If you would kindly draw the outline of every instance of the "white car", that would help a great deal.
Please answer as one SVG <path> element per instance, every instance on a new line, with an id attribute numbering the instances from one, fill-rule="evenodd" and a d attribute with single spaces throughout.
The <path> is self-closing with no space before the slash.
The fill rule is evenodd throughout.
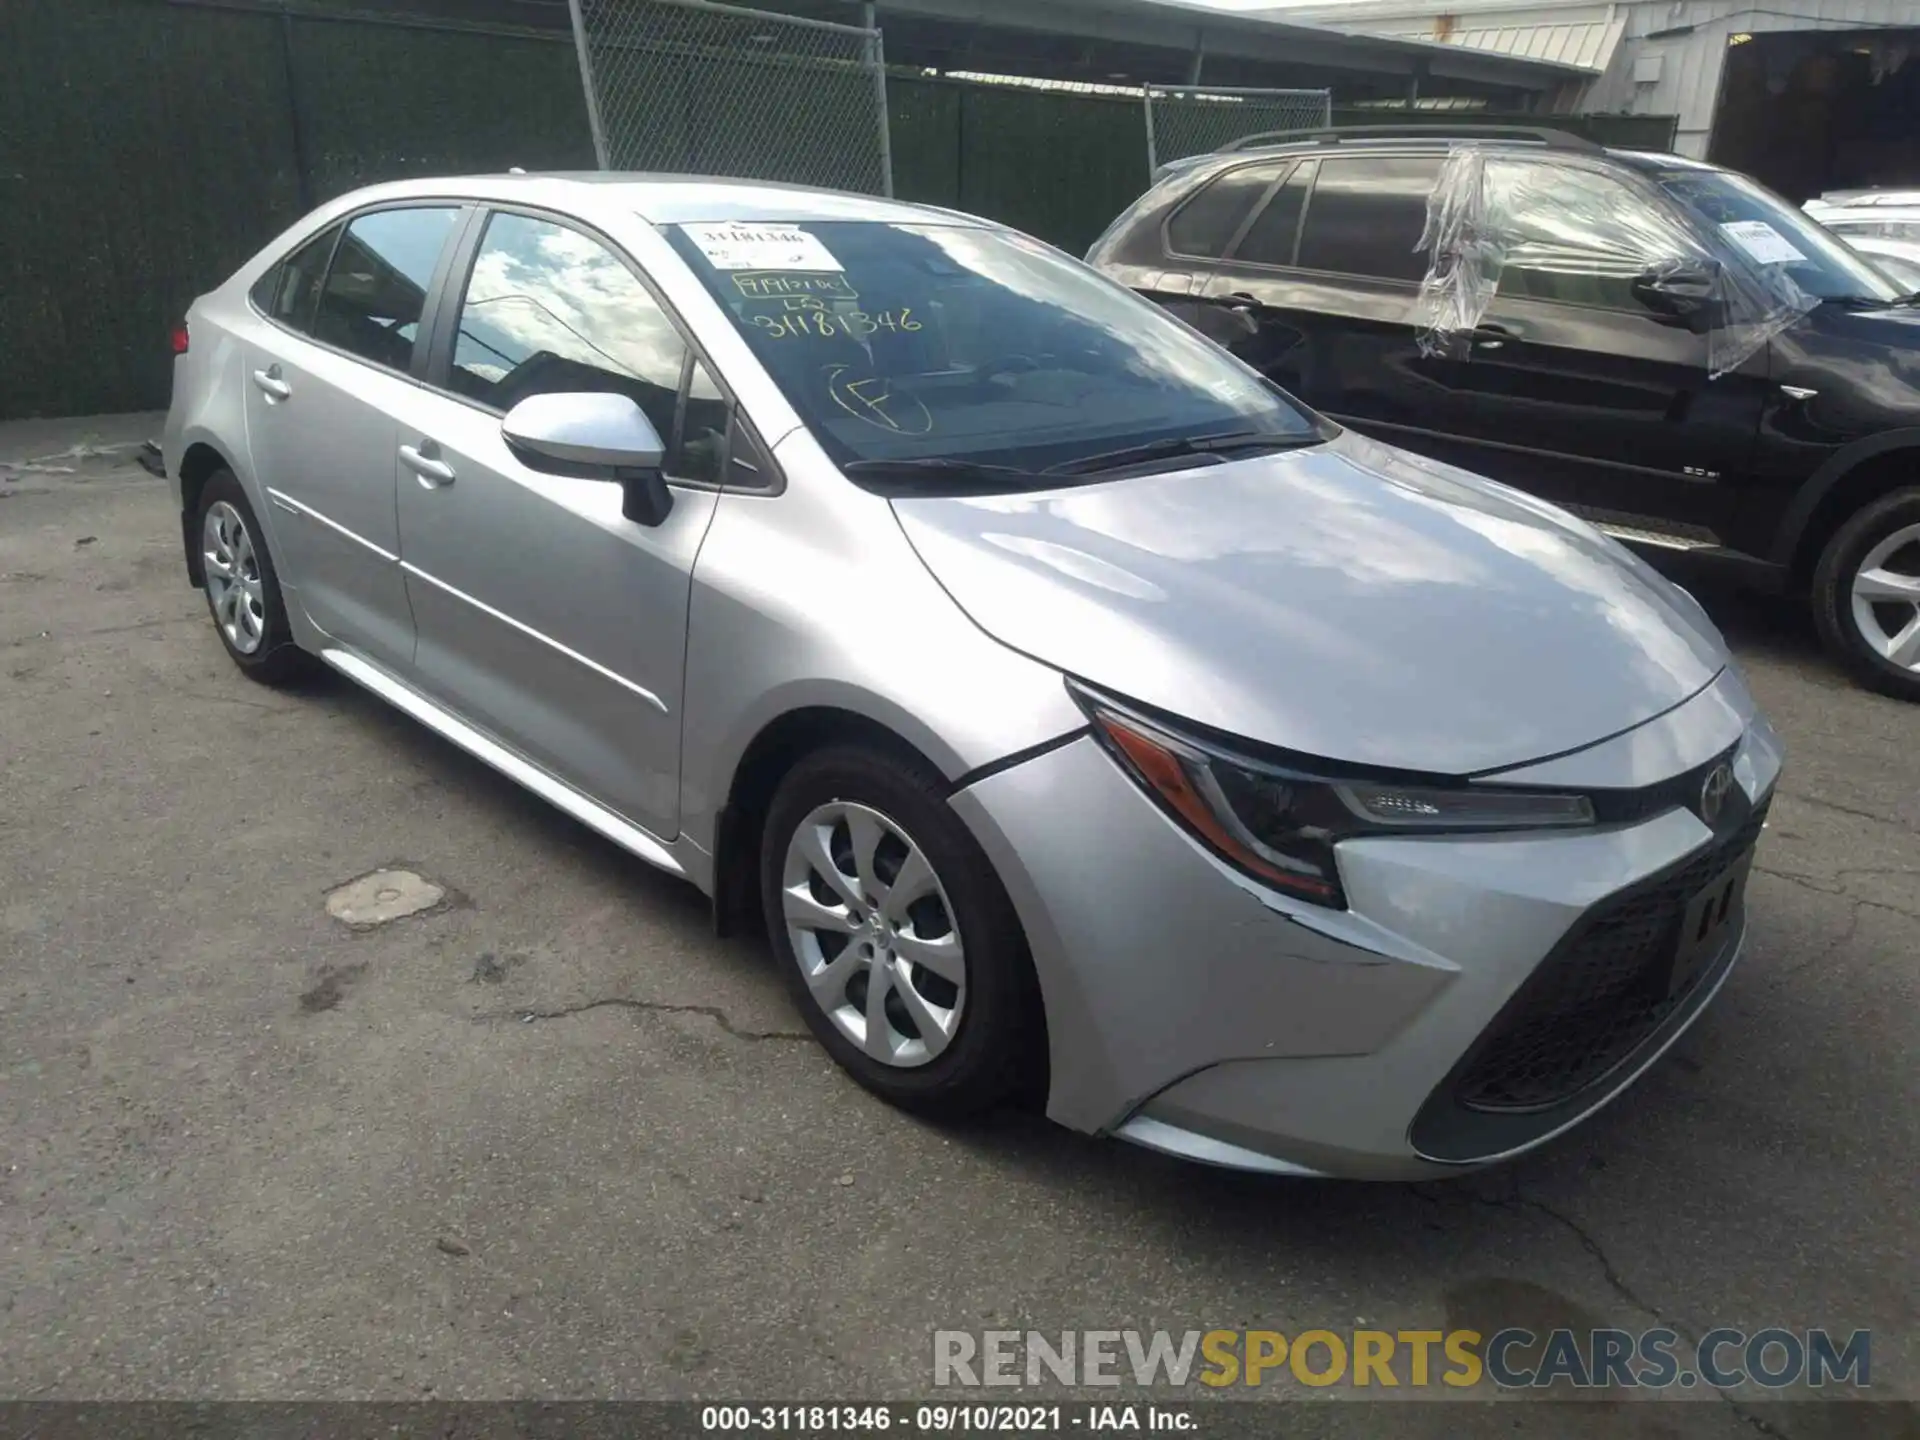
<path id="1" fill-rule="evenodd" d="M 1869 258 L 1876 268 L 1910 292 L 1920 292 L 1920 191 L 1912 190 L 1836 191 L 1804 203 L 1803 210 L 1824 228 L 1844 239 L 1853 249 Z"/>
<path id="2" fill-rule="evenodd" d="M 1920 190 L 1885 190 L 1881 191 L 1837 192 L 1805 203 L 1802 210 L 1824 227 L 1851 242 L 1860 237 L 1896 240 L 1920 244 Z"/>
<path id="3" fill-rule="evenodd" d="M 1845 239 L 1850 246 L 1865 257 L 1879 270 L 1910 293 L 1920 293 L 1920 242 L 1861 235 L 1846 235 Z"/>

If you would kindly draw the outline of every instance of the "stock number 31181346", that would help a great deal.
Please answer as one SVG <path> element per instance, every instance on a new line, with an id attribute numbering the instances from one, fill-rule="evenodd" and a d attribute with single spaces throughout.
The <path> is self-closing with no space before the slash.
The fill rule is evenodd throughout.
<path id="1" fill-rule="evenodd" d="M 900 309 L 871 313 L 860 311 L 829 311 L 825 309 L 806 309 L 778 315 L 755 315 L 753 324 L 773 339 L 846 337 L 856 339 L 866 339 L 882 331 L 899 332 L 917 332 L 924 328 L 908 306 Z"/>

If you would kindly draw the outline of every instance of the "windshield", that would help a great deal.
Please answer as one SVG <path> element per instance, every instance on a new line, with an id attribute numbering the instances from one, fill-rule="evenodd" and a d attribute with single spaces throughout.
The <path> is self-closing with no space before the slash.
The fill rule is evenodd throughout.
<path id="1" fill-rule="evenodd" d="M 1043 245 L 1006 232 L 950 225 L 841 221 L 783 225 L 679 225 L 668 232 L 677 249 L 731 318 L 829 455 L 841 466 L 939 470 L 947 488 L 968 489 L 966 470 L 979 466 L 978 487 L 1004 489 L 1027 474 L 1142 446 L 1246 435 L 1280 444 L 1312 443 L 1332 432 L 1248 368 L 1148 303 Z"/>
<path id="2" fill-rule="evenodd" d="M 1784 271 L 1807 295 L 1820 300 L 1893 301 L 1901 292 L 1867 262 L 1805 214 L 1750 179 L 1724 171 L 1686 169 L 1657 175 L 1661 188 L 1706 222 L 1724 249 L 1759 267 Z"/>

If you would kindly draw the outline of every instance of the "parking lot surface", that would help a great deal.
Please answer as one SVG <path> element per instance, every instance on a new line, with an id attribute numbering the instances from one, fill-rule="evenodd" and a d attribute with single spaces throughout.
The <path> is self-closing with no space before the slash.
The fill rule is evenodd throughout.
<path id="1" fill-rule="evenodd" d="M 1915 1015 L 1920 1003 L 1920 711 L 1853 689 L 1823 661 L 1791 607 L 1709 595 L 1790 755 L 1751 891 L 1751 947 L 1714 1007 L 1646 1081 L 1595 1121 L 1520 1164 L 1455 1182 L 1408 1187 L 1278 1181 L 1198 1169 L 1016 1115 L 947 1130 L 896 1113 L 858 1091 L 808 1038 L 760 944 L 712 939 L 706 905 L 343 680 L 270 692 L 230 666 L 185 575 L 164 485 L 133 462 L 155 416 L 0 428 L 0 1397 L 910 1397 L 930 1394 L 935 1329 L 1477 1328 L 1871 1329 L 1875 1396 L 1916 1397 L 1914 1178 L 1920 1167 Z M 1870 1435 L 1914 1432 L 1912 1410 L 1770 1402 L 1748 1388 L 1567 1414 L 1562 1433 Z M 443 892 L 431 907 L 384 924 L 352 926 L 328 911 L 329 892 L 385 866 L 414 872 Z M 1363 1432 L 1450 1433 L 1443 1406 L 1372 1410 Z"/>

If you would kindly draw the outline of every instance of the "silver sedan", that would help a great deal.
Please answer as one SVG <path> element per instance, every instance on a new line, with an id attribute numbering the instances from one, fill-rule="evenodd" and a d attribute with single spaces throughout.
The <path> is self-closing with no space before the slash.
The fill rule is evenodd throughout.
<path id="1" fill-rule="evenodd" d="M 723 926 L 763 926 L 812 1031 L 856 1080 L 903 1107 L 952 1116 L 1030 1094 L 1063 1124 L 1215 1163 L 1279 1173 L 1399 1177 L 1450 1173 L 1530 1149 L 1595 1111 L 1648 1068 L 1714 997 L 1743 947 L 1745 882 L 1781 754 L 1713 626 L 1690 597 L 1580 521 L 1512 490 L 1340 431 L 1162 312 L 1043 244 L 969 216 L 845 195 L 747 183 L 613 176 L 515 176 L 392 184 L 347 195 L 305 218 L 193 307 L 181 333 L 164 448 L 191 575 L 235 664 L 266 684 L 322 661 L 635 854 L 703 889 Z"/>

